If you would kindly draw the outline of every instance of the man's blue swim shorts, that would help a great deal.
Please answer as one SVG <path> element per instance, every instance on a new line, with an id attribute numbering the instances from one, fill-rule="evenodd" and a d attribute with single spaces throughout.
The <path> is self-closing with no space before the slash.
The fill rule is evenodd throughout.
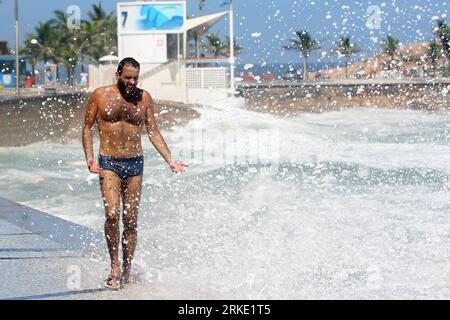
<path id="1" fill-rule="evenodd" d="M 143 174 L 144 162 L 144 157 L 140 156 L 129 158 L 117 158 L 109 156 L 105 156 L 100 154 L 99 157 L 99 165 L 102 170 L 106 170 L 115 172 L 122 180 L 135 176 L 139 176 Z"/>

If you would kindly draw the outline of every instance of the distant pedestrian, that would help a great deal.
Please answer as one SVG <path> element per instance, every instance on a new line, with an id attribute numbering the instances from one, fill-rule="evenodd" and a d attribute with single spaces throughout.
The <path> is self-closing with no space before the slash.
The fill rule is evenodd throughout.
<path id="1" fill-rule="evenodd" d="M 87 87 L 88 74 L 86 72 L 82 72 L 80 73 L 81 81 L 81 86 L 83 87 Z"/>
<path id="2" fill-rule="evenodd" d="M 50 71 L 48 68 L 46 71 L 45 69 L 45 74 L 44 78 L 45 76 L 44 80 L 45 84 L 47 84 L 48 85 L 50 81 Z"/>

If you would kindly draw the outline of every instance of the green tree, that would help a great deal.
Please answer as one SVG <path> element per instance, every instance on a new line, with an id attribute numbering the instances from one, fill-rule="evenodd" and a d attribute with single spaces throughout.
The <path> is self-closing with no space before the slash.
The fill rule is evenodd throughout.
<path id="1" fill-rule="evenodd" d="M 206 35 L 207 43 L 203 46 L 204 50 L 213 53 L 216 58 L 219 56 L 223 56 L 230 57 L 230 40 L 229 36 L 225 36 L 225 41 L 222 41 L 217 33 L 211 33 Z M 234 40 L 234 54 L 236 55 L 242 53 L 244 49 Z"/>
<path id="2" fill-rule="evenodd" d="M 40 58 L 40 47 L 36 39 L 32 38 L 28 38 L 28 35 L 27 38 L 25 42 L 25 46 L 21 48 L 19 52 L 21 56 L 22 55 L 30 56 L 30 63 L 32 67 L 32 85 L 35 85 L 35 74 L 36 66 Z"/>
<path id="3" fill-rule="evenodd" d="M 392 65 L 394 61 L 396 51 L 397 51 L 399 43 L 398 39 L 390 35 L 388 35 L 384 41 L 383 44 L 383 51 L 388 55 L 390 60 L 388 64 L 388 69 L 391 70 Z"/>
<path id="4" fill-rule="evenodd" d="M 53 59 L 55 55 L 55 43 L 54 41 L 56 33 L 51 22 L 49 21 L 44 22 L 40 21 L 34 32 L 26 34 L 25 47 L 21 50 L 27 51 L 31 54 L 37 58 L 42 60 L 46 63 Z"/>
<path id="5" fill-rule="evenodd" d="M 193 47 L 195 51 L 195 55 L 200 55 L 200 48 L 199 43 L 201 43 L 200 39 L 200 36 L 198 32 L 189 32 L 189 37 L 193 38 L 194 39 L 194 43 Z M 205 5 L 205 0 L 198 0 L 198 6 L 199 12 L 198 16 L 202 16 L 204 7 Z"/>
<path id="6" fill-rule="evenodd" d="M 435 70 L 436 72 L 437 66 L 437 62 L 441 55 L 442 49 L 439 44 L 436 40 L 432 40 L 434 41 L 430 41 L 427 50 L 427 55 L 426 53 L 427 60 L 429 60 L 431 64 L 431 69 L 434 75 Z"/>
<path id="7" fill-rule="evenodd" d="M 89 31 L 89 36 L 92 42 L 88 51 L 88 55 L 96 61 L 98 61 L 102 56 L 110 54 L 113 52 L 117 52 L 117 26 L 116 15 L 112 13 L 107 14 L 100 3 L 93 5 L 91 9 L 87 14 L 90 20 L 89 23 L 92 25 L 86 30 Z"/>
<path id="8" fill-rule="evenodd" d="M 345 77 L 347 80 L 348 76 L 348 65 L 350 61 L 352 55 L 361 51 L 361 48 L 355 44 L 350 42 L 350 37 L 341 36 L 338 42 L 336 47 L 331 50 L 335 53 L 344 57 L 345 61 Z"/>
<path id="9" fill-rule="evenodd" d="M 230 38 L 231 37 L 227 36 L 225 38 L 225 47 L 223 52 L 225 56 L 230 56 Z M 243 47 L 241 46 L 237 43 L 235 37 L 234 39 L 234 54 L 237 55 L 243 52 Z"/>
<path id="10" fill-rule="evenodd" d="M 441 42 L 442 50 L 449 63 L 449 71 L 450 69 L 450 28 L 445 22 L 443 19 L 439 19 L 438 21 L 437 19 L 437 26 L 434 31 L 440 42 Z"/>
<path id="11" fill-rule="evenodd" d="M 32 66 L 33 84 L 35 84 L 35 67 L 39 60 L 41 60 L 47 63 L 51 60 L 53 61 L 57 60 L 56 53 L 56 47 L 55 39 L 57 35 L 54 29 L 51 21 L 44 22 L 40 21 L 38 25 L 32 33 L 27 33 L 25 36 L 25 42 L 24 46 L 20 50 L 20 54 L 27 55 L 31 56 L 30 62 Z"/>
<path id="12" fill-rule="evenodd" d="M 67 27 L 67 16 L 65 12 L 58 10 L 54 11 L 54 17 L 48 21 L 42 22 L 35 28 L 34 32 L 27 34 L 24 48 L 22 48 L 22 52 L 31 56 L 32 60 L 31 62 L 34 67 L 38 60 L 42 60 L 46 63 L 51 61 L 57 65 L 57 77 L 59 80 L 59 63 L 66 65 L 69 78 L 69 84 L 73 84 L 75 67 L 80 59 L 83 72 L 85 59 L 91 59 L 98 61 L 101 56 L 117 52 L 117 29 L 116 14 L 105 12 L 100 2 L 93 5 L 91 9 L 88 13 L 88 19 L 81 21 L 80 29 Z"/>
<path id="13" fill-rule="evenodd" d="M 75 29 L 68 28 L 67 23 L 67 19 L 68 17 L 65 12 L 58 10 L 54 10 L 54 18 L 50 20 L 56 30 L 55 43 L 58 44 L 55 49 L 56 53 L 56 62 L 60 62 L 65 65 L 67 69 L 68 79 L 68 84 L 73 86 L 74 82 L 74 73 L 75 67 L 79 59 L 79 50 L 81 43 L 80 34 L 79 29 L 73 28 Z"/>
<path id="14" fill-rule="evenodd" d="M 74 85 L 74 71 L 79 59 L 78 52 L 78 48 L 75 43 L 70 43 L 65 46 L 61 47 L 58 51 L 58 56 L 63 64 L 67 67 L 68 79 L 68 84 L 72 86 Z"/>
<path id="15" fill-rule="evenodd" d="M 84 72 L 84 65 L 86 59 L 93 59 L 92 51 L 92 47 L 94 43 L 97 39 L 96 38 L 96 30 L 94 24 L 87 20 L 81 22 L 79 33 L 80 43 L 79 52 L 80 50 L 81 68 L 82 72 Z"/>
<path id="16" fill-rule="evenodd" d="M 289 39 L 289 45 L 281 47 L 285 50 L 293 50 L 298 51 L 302 54 L 304 61 L 304 79 L 308 81 L 308 59 L 311 53 L 315 50 L 321 49 L 320 48 L 319 42 L 313 39 L 310 33 L 307 29 L 303 29 L 303 30 L 294 32 L 297 38 Z"/>
<path id="17" fill-rule="evenodd" d="M 216 58 L 221 55 L 225 51 L 227 47 L 225 43 L 221 41 L 219 35 L 216 33 L 211 33 L 206 35 L 206 37 L 207 43 L 203 45 L 204 49 L 205 50 L 212 53 Z"/>
<path id="18" fill-rule="evenodd" d="M 199 15 L 201 16 L 203 14 L 203 10 L 205 5 L 205 0 L 198 0 Z"/>

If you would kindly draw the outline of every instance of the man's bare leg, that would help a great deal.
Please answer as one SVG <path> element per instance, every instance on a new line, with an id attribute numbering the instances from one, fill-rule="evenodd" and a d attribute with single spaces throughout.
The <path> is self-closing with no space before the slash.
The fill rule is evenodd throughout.
<path id="1" fill-rule="evenodd" d="M 124 228 L 122 238 L 123 261 L 122 276 L 122 282 L 125 284 L 132 282 L 131 276 L 131 264 L 134 254 L 137 242 L 137 226 L 138 214 L 142 185 L 142 176 L 135 176 L 127 179 L 122 185 L 123 209 L 123 222 Z"/>
<path id="2" fill-rule="evenodd" d="M 119 253 L 120 233 L 119 225 L 120 219 L 120 190 L 121 184 L 120 179 L 114 172 L 105 170 L 100 173 L 100 182 L 105 208 L 105 235 L 111 261 L 111 271 L 110 276 L 114 279 L 120 276 L 121 272 L 118 251 Z M 116 281 L 111 280 L 111 285 L 115 287 Z"/>

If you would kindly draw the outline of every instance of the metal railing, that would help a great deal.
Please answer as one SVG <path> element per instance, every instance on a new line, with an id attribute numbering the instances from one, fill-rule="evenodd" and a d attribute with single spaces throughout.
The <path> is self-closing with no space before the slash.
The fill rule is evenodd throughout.
<path id="1" fill-rule="evenodd" d="M 228 68 L 222 67 L 211 67 L 207 68 L 186 68 L 186 84 L 188 88 L 197 89 L 223 88 L 227 88 L 229 85 L 229 76 L 227 76 Z"/>
<path id="2" fill-rule="evenodd" d="M 216 59 L 173 59 L 162 64 L 143 73 L 140 77 L 140 81 L 148 79 L 165 70 L 169 70 L 170 74 L 170 82 L 166 83 L 161 83 L 162 85 L 173 84 L 180 85 L 180 81 L 185 81 L 185 87 L 192 89 L 225 88 L 229 88 L 229 68 L 225 67 L 200 67 L 202 66 L 211 65 L 214 63 L 226 62 L 226 60 Z M 184 77 L 180 77 L 183 67 L 185 71 Z"/>

